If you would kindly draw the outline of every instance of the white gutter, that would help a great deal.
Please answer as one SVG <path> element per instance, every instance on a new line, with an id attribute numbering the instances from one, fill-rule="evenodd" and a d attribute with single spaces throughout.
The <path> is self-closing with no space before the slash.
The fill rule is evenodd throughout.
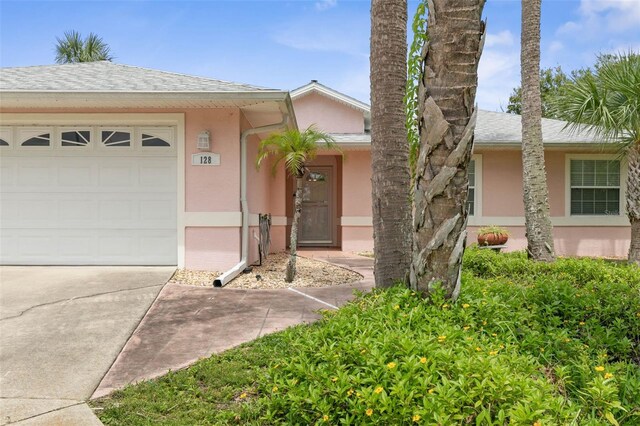
<path id="1" fill-rule="evenodd" d="M 240 185 L 240 200 L 242 219 L 241 244 L 241 261 L 232 268 L 216 278 L 213 282 L 213 287 L 222 287 L 242 272 L 247 267 L 248 259 L 249 225 L 249 212 L 247 200 L 247 140 L 249 136 L 260 133 L 273 132 L 279 130 L 288 125 L 289 121 L 289 114 L 285 113 L 283 119 L 280 123 L 247 129 L 241 133 L 240 142 L 240 176 L 241 180 Z"/>

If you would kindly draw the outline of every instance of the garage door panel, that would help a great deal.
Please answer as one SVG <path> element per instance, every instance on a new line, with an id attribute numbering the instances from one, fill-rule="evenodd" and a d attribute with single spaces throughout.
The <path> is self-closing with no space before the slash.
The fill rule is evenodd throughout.
<path id="1" fill-rule="evenodd" d="M 135 234 L 128 230 L 117 230 L 103 231 L 91 229 L 82 230 L 72 229 L 57 230 L 45 229 L 31 230 L 15 229 L 4 232 L 0 236 L 0 258 L 4 264 L 81 265 L 168 265 L 175 264 L 175 248 L 178 241 L 173 236 L 159 237 L 157 230 L 136 230 Z"/>
<path id="2" fill-rule="evenodd" d="M 96 148 L 79 150 L 55 147 L 48 149 L 22 150 L 18 147 L 10 151 L 3 151 L 0 161 L 0 263 L 58 265 L 81 264 L 92 265 L 175 265 L 177 261 L 177 168 L 175 152 L 159 151 L 156 157 L 151 149 L 141 153 L 133 149 L 115 152 Z"/>

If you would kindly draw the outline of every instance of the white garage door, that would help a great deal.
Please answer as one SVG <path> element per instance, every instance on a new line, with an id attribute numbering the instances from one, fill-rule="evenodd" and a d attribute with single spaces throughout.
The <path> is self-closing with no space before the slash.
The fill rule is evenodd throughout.
<path id="1" fill-rule="evenodd" d="M 176 162 L 175 129 L 170 127 L 16 127 L 0 127 L 0 264 L 82 265 L 173 265 L 177 264 L 176 183 Z"/>

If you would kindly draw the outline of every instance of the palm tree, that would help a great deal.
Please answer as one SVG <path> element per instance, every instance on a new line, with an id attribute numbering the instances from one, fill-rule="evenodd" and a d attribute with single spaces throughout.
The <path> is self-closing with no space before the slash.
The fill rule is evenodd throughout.
<path id="1" fill-rule="evenodd" d="M 56 63 L 60 64 L 84 62 L 107 61 L 111 61 L 113 58 L 110 53 L 110 48 L 102 39 L 92 32 L 83 40 L 80 34 L 76 31 L 69 31 L 64 33 L 64 39 L 57 38 L 56 55 Z"/>
<path id="2" fill-rule="evenodd" d="M 307 169 L 306 165 L 316 157 L 320 143 L 324 143 L 326 148 L 341 151 L 332 137 L 328 134 L 317 130 L 312 126 L 301 132 L 294 129 L 281 133 L 272 134 L 260 143 L 258 155 L 256 161 L 258 169 L 266 158 L 275 157 L 272 168 L 274 175 L 280 163 L 284 161 L 285 169 L 288 174 L 296 178 L 296 189 L 294 203 L 294 211 L 290 239 L 290 258 L 286 270 L 286 282 L 292 282 L 296 273 L 296 260 L 298 225 L 302 207 L 302 196 L 303 178 Z"/>
<path id="3" fill-rule="evenodd" d="M 569 127 L 576 131 L 583 124 L 587 124 L 590 131 L 606 142 L 623 143 L 627 155 L 628 169 L 627 175 L 626 204 L 627 214 L 631 224 L 631 243 L 628 256 L 629 262 L 640 264 L 640 53 L 629 52 L 625 54 L 615 55 L 608 58 L 600 58 L 600 64 L 594 72 L 572 78 L 571 82 L 566 85 L 555 100 L 554 108 L 560 117 L 570 122 Z"/>
<path id="4" fill-rule="evenodd" d="M 424 66 L 419 89 L 418 115 L 419 119 L 420 149 L 416 163 L 414 191 L 413 248 L 410 281 L 412 289 L 428 294 L 440 283 L 447 296 L 456 299 L 460 290 L 460 272 L 466 237 L 468 183 L 467 168 L 471 155 L 477 111 L 475 100 L 477 85 L 477 69 L 484 42 L 485 24 L 481 16 L 485 0 L 433 0 L 429 3 L 429 12 L 427 20 L 428 39 L 424 49 Z"/>
<path id="5" fill-rule="evenodd" d="M 545 167 L 541 125 L 542 111 L 542 103 L 540 85 L 540 28 L 541 0 L 522 0 L 521 63 L 522 111 L 521 119 L 522 125 L 523 198 L 524 200 L 526 236 L 528 245 L 527 251 L 530 258 L 540 261 L 555 261 L 554 245 L 548 197 L 548 191 Z"/>
<path id="6" fill-rule="evenodd" d="M 410 191 L 409 148 L 405 123 L 404 97 L 407 80 L 407 0 L 373 0 L 371 11 L 371 54 L 370 59 L 371 99 L 371 119 L 372 195 L 374 251 L 374 272 L 376 288 L 389 287 L 399 280 L 407 280 L 411 256 L 411 214 Z"/>

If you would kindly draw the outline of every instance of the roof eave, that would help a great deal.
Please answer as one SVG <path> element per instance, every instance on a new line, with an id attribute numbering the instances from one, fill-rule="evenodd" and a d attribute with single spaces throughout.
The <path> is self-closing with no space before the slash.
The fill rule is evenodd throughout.
<path id="1" fill-rule="evenodd" d="M 0 108 L 19 108 L 23 107 L 34 108 L 40 107 L 44 108 L 65 106 L 62 104 L 74 101 L 81 101 L 79 107 L 99 107 L 104 104 L 117 100 L 124 107 L 137 103 L 162 100 L 166 103 L 175 102 L 178 107 L 181 102 L 234 101 L 241 104 L 248 104 L 266 102 L 285 102 L 289 96 L 288 91 L 275 91 L 209 92 L 199 91 L 181 92 L 157 92 L 107 91 L 84 91 L 80 92 L 58 91 L 0 91 Z"/>

